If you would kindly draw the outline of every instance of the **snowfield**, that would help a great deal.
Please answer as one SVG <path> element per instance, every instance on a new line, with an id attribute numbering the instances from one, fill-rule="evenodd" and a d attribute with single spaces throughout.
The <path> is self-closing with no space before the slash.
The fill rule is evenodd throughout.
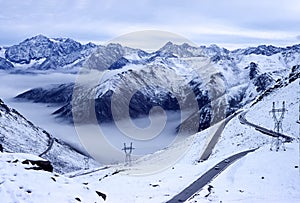
<path id="1" fill-rule="evenodd" d="M 278 203 L 285 203 L 283 202 L 295 203 L 300 201 L 300 181 L 299 164 L 299 154 L 298 143 L 294 142 L 286 145 L 287 150 L 278 152 L 270 151 L 267 145 L 239 160 L 228 168 L 213 181 L 209 185 L 214 186 L 211 193 L 208 197 L 204 197 L 209 194 L 207 186 L 187 202 L 224 202 L 263 203 L 267 202 Z"/>
<path id="2" fill-rule="evenodd" d="M 45 202 L 63 202 L 61 203 L 70 202 L 104 202 L 104 200 L 96 193 L 97 189 L 91 187 L 83 182 L 79 182 L 63 176 L 59 174 L 43 171 L 27 170 L 26 168 L 32 167 L 32 165 L 21 164 L 25 159 L 34 160 L 41 160 L 41 158 L 29 154 L 7 153 L 0 153 L 0 192 L 1 202 L 6 203 L 26 202 L 30 203 Z"/>

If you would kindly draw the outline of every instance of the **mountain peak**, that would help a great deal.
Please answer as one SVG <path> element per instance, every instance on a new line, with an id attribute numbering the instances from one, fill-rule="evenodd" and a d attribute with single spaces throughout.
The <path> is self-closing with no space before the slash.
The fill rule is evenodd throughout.
<path id="1" fill-rule="evenodd" d="M 162 50 L 169 49 L 169 48 L 174 46 L 175 44 L 170 41 L 168 41 L 165 45 L 160 48 L 159 50 Z"/>
<path id="2" fill-rule="evenodd" d="M 19 44 L 21 44 L 22 43 L 36 41 L 49 41 L 51 40 L 47 37 L 41 34 L 40 34 L 38 35 L 37 35 L 33 37 L 25 39 L 24 41 Z"/>
<path id="3" fill-rule="evenodd" d="M 193 57 L 202 55 L 202 52 L 200 48 L 194 47 L 187 43 L 184 43 L 180 45 L 174 44 L 173 42 L 169 41 L 161 48 L 157 51 L 159 52 L 170 55 L 174 54 L 175 55 L 181 57 Z"/>

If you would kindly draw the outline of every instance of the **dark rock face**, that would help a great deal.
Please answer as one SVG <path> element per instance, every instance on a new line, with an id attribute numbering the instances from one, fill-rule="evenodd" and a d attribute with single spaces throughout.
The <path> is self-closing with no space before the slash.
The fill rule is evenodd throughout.
<path id="1" fill-rule="evenodd" d="M 258 72 L 257 68 L 257 64 L 253 62 L 251 62 L 249 66 L 250 70 L 249 75 L 250 80 L 251 80 L 257 76 Z"/>
<path id="2" fill-rule="evenodd" d="M 27 39 L 19 44 L 8 48 L 5 53 L 5 57 L 9 60 L 16 63 L 25 64 L 23 63 L 29 64 L 32 59 L 39 59 L 48 57 L 52 54 L 53 44 L 47 37 L 40 35 L 37 36 L 29 39 Z"/>
<path id="3" fill-rule="evenodd" d="M 128 62 L 129 64 L 129 60 L 123 57 L 122 57 L 119 59 L 111 65 L 108 69 L 110 70 L 119 69 L 126 65 Z"/>
<path id="4" fill-rule="evenodd" d="M 52 85 L 47 88 L 38 88 L 32 89 L 15 97 L 16 99 L 29 100 L 38 103 L 44 103 L 63 104 L 71 101 L 74 84 L 72 83 L 68 83 L 70 84 L 64 84 Z"/>
<path id="5" fill-rule="evenodd" d="M 258 76 L 254 79 L 254 82 L 253 82 L 256 87 L 256 91 L 259 92 L 265 91 L 274 81 L 268 74 L 264 73 Z"/>
<path id="6" fill-rule="evenodd" d="M 257 47 L 251 47 L 244 49 L 238 49 L 233 51 L 233 53 L 238 53 L 238 52 L 245 55 L 255 54 L 256 55 L 263 55 L 270 56 L 279 53 L 283 51 L 285 51 L 286 48 L 276 47 L 271 45 L 267 46 L 265 45 L 261 45 Z"/>
<path id="7" fill-rule="evenodd" d="M 150 110 L 154 107 L 157 106 L 161 107 L 166 110 L 171 110 L 175 111 L 180 109 L 179 105 L 177 101 L 170 92 L 163 92 L 165 93 L 160 92 L 160 97 L 151 96 L 146 94 L 141 91 L 137 91 L 133 96 L 130 101 L 129 106 L 129 114 L 131 118 L 137 118 L 143 116 L 149 115 Z M 93 101 L 89 101 L 87 98 L 84 102 L 85 104 L 94 103 L 95 112 L 98 122 L 106 122 L 113 121 L 113 117 L 112 113 L 111 106 L 112 97 L 114 92 L 110 90 L 106 92 L 101 96 L 97 98 Z M 78 110 L 80 115 L 83 115 L 79 118 L 82 120 L 76 122 L 90 123 L 90 122 L 93 111 L 92 112 L 89 105 L 87 108 L 83 107 Z M 58 117 L 63 117 L 67 118 L 72 121 L 72 106 L 68 104 L 57 110 L 54 114 L 60 116 Z M 122 119 L 122 115 L 123 116 L 127 115 L 121 111 L 125 109 L 121 109 L 117 112 L 121 112 L 117 115 L 118 119 Z M 123 106 L 122 100 L 120 99 L 121 104 L 117 106 Z M 118 97 L 122 97 L 120 94 Z"/>
<path id="8" fill-rule="evenodd" d="M 260 45 L 260 46 L 254 48 L 250 48 L 245 51 L 244 54 L 247 55 L 254 54 L 259 55 L 263 55 L 270 56 L 274 54 L 278 53 L 283 50 L 282 49 L 277 47 L 273 46 Z"/>
<path id="9" fill-rule="evenodd" d="M 185 43 L 181 45 L 177 45 L 172 43 L 173 42 L 168 42 L 160 49 L 156 52 L 156 55 L 162 56 L 175 57 L 192 57 L 199 56 L 203 55 L 202 50 L 199 49 L 195 47 L 190 46 L 189 44 Z"/>
<path id="10" fill-rule="evenodd" d="M 259 69 L 258 64 L 252 62 L 245 68 L 248 69 L 249 69 L 249 77 L 253 84 L 255 85 L 256 89 L 257 92 L 261 92 L 266 90 L 269 87 L 275 82 L 274 80 L 269 74 L 265 73 L 260 73 Z"/>
<path id="11" fill-rule="evenodd" d="M 108 70 L 111 65 L 124 56 L 126 52 L 124 48 L 121 45 L 117 44 L 110 44 L 105 47 L 103 46 L 99 46 L 96 51 L 97 52 L 93 53 L 89 56 L 89 60 L 86 63 L 86 67 L 90 68 L 88 69 L 104 70 Z"/>
<path id="12" fill-rule="evenodd" d="M 0 58 L 0 71 L 1 69 L 4 70 L 9 70 L 14 68 L 14 65 L 12 63 L 1 57 Z"/>
<path id="13" fill-rule="evenodd" d="M 30 169 L 35 170 L 42 170 L 50 172 L 53 172 L 53 167 L 50 162 L 50 161 L 34 160 L 25 160 L 21 163 L 24 164 L 28 164 L 35 165 L 37 166 L 30 167 L 25 169 L 32 170 Z"/>
<path id="14" fill-rule="evenodd" d="M 289 81 L 290 83 L 294 81 L 298 78 L 300 77 L 300 65 L 295 65 L 297 66 L 293 66 L 290 74 L 289 75 Z"/>

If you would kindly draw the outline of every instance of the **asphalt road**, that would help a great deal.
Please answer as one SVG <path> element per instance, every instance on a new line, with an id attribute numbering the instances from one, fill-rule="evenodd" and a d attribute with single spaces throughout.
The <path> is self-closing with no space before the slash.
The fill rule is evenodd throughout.
<path id="1" fill-rule="evenodd" d="M 194 195 L 194 194 L 202 188 L 207 184 L 215 177 L 228 167 L 230 165 L 237 160 L 243 157 L 249 153 L 254 151 L 257 149 L 253 149 L 235 154 L 220 162 L 212 168 L 205 173 L 203 175 L 190 185 L 181 192 L 172 198 L 171 200 L 167 201 L 167 203 L 173 203 L 184 202 Z"/>
<path id="2" fill-rule="evenodd" d="M 281 133 L 278 134 L 277 132 L 264 128 L 255 124 L 251 123 L 246 120 L 245 115 L 248 112 L 244 112 L 240 114 L 238 118 L 239 118 L 240 123 L 243 124 L 253 127 L 257 130 L 265 134 L 273 137 L 277 137 L 279 136 L 285 138 L 286 143 L 287 142 L 291 142 L 294 138 L 290 136 L 286 135 L 285 135 Z"/>
<path id="3" fill-rule="evenodd" d="M 200 160 L 207 160 L 211 154 L 221 135 L 224 129 L 226 124 L 233 118 L 240 113 L 241 113 L 241 111 L 237 111 L 237 112 L 231 115 L 222 121 L 222 122 L 215 133 L 212 137 L 208 144 L 207 144 L 205 149 L 202 154 L 200 158 Z"/>
<path id="4" fill-rule="evenodd" d="M 49 143 L 47 149 L 38 156 L 41 157 L 47 153 L 52 149 L 54 141 L 54 137 L 53 139 L 49 134 L 47 134 L 49 138 Z"/>

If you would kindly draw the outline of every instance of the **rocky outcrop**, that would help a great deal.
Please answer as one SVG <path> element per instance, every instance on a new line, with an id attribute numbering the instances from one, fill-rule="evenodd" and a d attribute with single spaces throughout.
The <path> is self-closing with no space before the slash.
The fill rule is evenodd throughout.
<path id="1" fill-rule="evenodd" d="M 53 167 L 50 162 L 51 161 L 41 160 L 29 160 L 27 159 L 23 161 L 22 164 L 26 164 L 28 165 L 30 164 L 35 166 L 27 167 L 24 169 L 31 170 L 41 170 L 51 172 L 53 172 Z"/>

